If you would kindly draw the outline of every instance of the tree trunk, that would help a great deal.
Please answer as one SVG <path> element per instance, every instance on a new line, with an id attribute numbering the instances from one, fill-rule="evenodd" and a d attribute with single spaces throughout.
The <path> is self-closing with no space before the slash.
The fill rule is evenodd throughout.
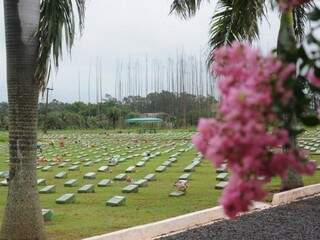
<path id="1" fill-rule="evenodd" d="M 293 10 L 289 10 L 282 13 L 281 20 L 280 29 L 278 37 L 278 42 L 277 49 L 278 57 L 284 61 L 286 61 L 286 53 L 295 48 L 296 48 L 296 38 L 294 30 Z M 288 190 L 304 186 L 303 185 L 303 181 L 301 176 L 295 171 L 289 168 L 288 176 L 286 179 L 282 179 L 281 190 Z M 297 148 L 296 139 L 296 135 L 292 134 L 292 130 L 296 125 L 296 117 L 294 111 L 291 111 L 291 115 L 290 113 L 285 116 L 286 121 L 286 127 L 290 134 L 290 143 L 293 148 Z"/>
<path id="2" fill-rule="evenodd" d="M 10 162 L 9 186 L 5 211 L 0 234 L 0 239 L 13 240 L 19 239 L 32 240 L 41 240 L 45 238 L 43 222 L 37 189 L 36 162 L 37 122 L 37 112 L 39 89 L 34 77 L 35 69 L 37 64 L 38 44 L 35 34 L 39 22 L 40 6 L 40 0 L 4 0 L 5 26 L 7 57 L 7 78 L 9 109 L 9 140 Z"/>
<path id="3" fill-rule="evenodd" d="M 114 116 L 112 119 L 113 127 L 114 130 L 116 127 L 116 118 Z"/>

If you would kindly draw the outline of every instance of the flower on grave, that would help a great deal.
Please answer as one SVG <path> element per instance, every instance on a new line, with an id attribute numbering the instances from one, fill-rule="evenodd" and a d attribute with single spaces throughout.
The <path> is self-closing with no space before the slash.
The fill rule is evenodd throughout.
<path id="1" fill-rule="evenodd" d="M 292 90 L 288 87 L 288 83 L 294 79 L 296 67 L 292 64 L 285 64 L 273 56 L 264 56 L 257 50 L 252 49 L 246 44 L 234 42 L 230 47 L 222 47 L 215 52 L 215 62 L 212 68 L 216 75 L 220 77 L 219 87 L 221 94 L 221 100 L 218 112 L 219 116 L 215 119 L 200 119 L 198 126 L 198 134 L 193 137 L 193 142 L 200 152 L 214 163 L 218 167 L 227 160 L 228 166 L 232 173 L 232 177 L 223 195 L 221 202 L 227 215 L 232 218 L 239 212 L 247 211 L 252 201 L 260 201 L 267 195 L 263 187 L 274 176 L 286 177 L 289 166 L 300 173 L 312 174 L 315 168 L 314 163 L 309 163 L 303 153 L 290 146 L 289 139 L 289 134 L 286 129 L 282 128 L 282 116 L 275 109 L 288 105 L 293 96 Z M 281 146 L 286 146 L 286 151 L 282 151 Z"/>
<path id="2" fill-rule="evenodd" d="M 186 180 L 178 180 L 174 185 L 174 186 L 177 190 L 178 191 L 186 192 L 186 191 L 188 187 L 188 181 Z"/>
<path id="3" fill-rule="evenodd" d="M 281 10 L 285 11 L 292 8 L 296 7 L 302 4 L 310 2 L 312 0 L 277 0 L 280 8 Z"/>

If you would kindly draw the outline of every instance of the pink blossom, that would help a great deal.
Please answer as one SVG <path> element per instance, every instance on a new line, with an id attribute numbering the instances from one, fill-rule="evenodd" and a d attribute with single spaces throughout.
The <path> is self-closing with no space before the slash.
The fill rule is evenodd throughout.
<path id="1" fill-rule="evenodd" d="M 267 194 L 263 187 L 264 181 L 256 179 L 250 179 L 245 181 L 241 178 L 235 175 L 229 180 L 229 183 L 225 191 L 221 200 L 221 203 L 224 207 L 225 212 L 230 218 L 234 218 L 240 212 L 244 212 L 248 210 L 253 200 L 258 201 L 262 200 Z"/>
<path id="2" fill-rule="evenodd" d="M 266 194 L 262 186 L 274 176 L 286 177 L 289 167 L 301 173 L 310 174 L 314 172 L 314 164 L 307 163 L 303 154 L 295 149 L 291 149 L 288 132 L 278 124 L 279 118 L 273 107 L 275 99 L 285 106 L 293 96 L 292 90 L 287 87 L 288 83 L 295 75 L 296 66 L 292 64 L 285 64 L 273 56 L 264 56 L 258 51 L 250 48 L 247 44 L 239 43 L 234 43 L 229 47 L 225 46 L 217 50 L 215 54 L 215 62 L 212 69 L 221 79 L 219 84 L 222 100 L 219 106 L 219 119 L 200 119 L 198 129 L 199 133 L 193 137 L 193 142 L 200 152 L 209 159 L 218 167 L 226 161 L 233 175 L 223 195 L 221 201 L 227 215 L 234 218 L 239 212 L 247 211 L 252 201 L 261 201 Z M 282 146 L 288 147 L 285 152 L 281 151 Z"/>
<path id="3" fill-rule="evenodd" d="M 314 86 L 319 88 L 320 86 L 320 78 L 315 75 L 314 70 L 312 70 L 308 72 L 307 77 L 308 80 L 310 84 L 314 85 Z"/>
<path id="4" fill-rule="evenodd" d="M 281 10 L 285 11 L 291 8 L 293 8 L 305 3 L 312 1 L 310 0 L 278 0 L 278 3 Z"/>

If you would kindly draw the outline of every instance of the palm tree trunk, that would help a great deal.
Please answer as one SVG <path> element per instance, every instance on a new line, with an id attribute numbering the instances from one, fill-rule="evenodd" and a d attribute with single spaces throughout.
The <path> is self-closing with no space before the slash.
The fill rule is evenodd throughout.
<path id="1" fill-rule="evenodd" d="M 285 61 L 286 53 L 287 52 L 296 47 L 296 39 L 294 29 L 293 10 L 289 10 L 282 13 L 280 29 L 278 37 L 278 42 L 277 51 L 279 58 Z M 281 190 L 288 190 L 304 186 L 302 178 L 298 173 L 291 169 L 289 169 L 288 176 L 286 179 L 282 179 Z M 296 117 L 293 110 L 290 114 L 286 114 L 289 116 L 285 116 L 286 121 L 286 127 L 289 131 L 290 135 L 290 143 L 293 148 L 297 147 L 295 135 L 291 131 L 296 125 Z"/>
<path id="2" fill-rule="evenodd" d="M 35 37 L 35 32 L 38 26 L 40 10 L 40 0 L 4 0 L 5 26 L 7 57 L 7 78 L 9 109 L 9 140 L 10 162 L 9 188 L 7 198 L 7 203 L 0 233 L 0 239 L 12 240 L 19 239 L 35 239 L 40 240 L 45 239 L 43 223 L 37 190 L 36 161 L 37 125 L 37 112 L 39 89 L 34 77 L 35 69 L 37 64 L 38 42 Z"/>

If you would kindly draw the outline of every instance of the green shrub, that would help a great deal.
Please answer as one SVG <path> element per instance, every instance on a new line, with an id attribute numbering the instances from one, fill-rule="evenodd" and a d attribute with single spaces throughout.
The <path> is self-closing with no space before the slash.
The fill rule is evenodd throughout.
<path id="1" fill-rule="evenodd" d="M 5 133 L 0 132 L 0 142 L 3 143 L 8 142 L 8 135 L 9 134 Z"/>

